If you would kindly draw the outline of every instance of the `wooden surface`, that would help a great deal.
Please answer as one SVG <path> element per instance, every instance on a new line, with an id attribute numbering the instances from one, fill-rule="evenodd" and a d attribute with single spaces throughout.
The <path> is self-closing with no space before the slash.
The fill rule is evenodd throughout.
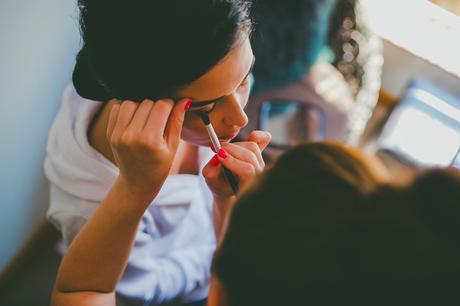
<path id="1" fill-rule="evenodd" d="M 369 121 L 366 127 L 360 142 L 360 147 L 367 152 L 375 154 L 387 167 L 391 175 L 398 181 L 408 181 L 419 169 L 414 165 L 410 165 L 397 158 L 397 157 L 389 152 L 378 150 L 376 142 L 389 116 L 394 108 L 398 103 L 398 97 L 395 97 L 382 90 L 379 95 L 379 100 Z"/>

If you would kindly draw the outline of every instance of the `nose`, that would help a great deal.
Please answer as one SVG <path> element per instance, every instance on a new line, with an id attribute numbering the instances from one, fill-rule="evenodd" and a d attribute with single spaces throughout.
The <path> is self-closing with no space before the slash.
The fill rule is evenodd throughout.
<path id="1" fill-rule="evenodd" d="M 228 107 L 225 111 L 223 118 L 224 124 L 230 127 L 235 128 L 242 128 L 248 124 L 248 118 L 246 114 L 243 109 L 242 103 L 240 103 L 240 98 L 238 94 L 235 93 L 226 97 L 227 101 L 224 101 Z"/>

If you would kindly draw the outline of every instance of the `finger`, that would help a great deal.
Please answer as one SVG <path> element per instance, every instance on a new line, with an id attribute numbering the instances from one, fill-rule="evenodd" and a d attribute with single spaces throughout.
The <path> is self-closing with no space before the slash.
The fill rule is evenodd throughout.
<path id="1" fill-rule="evenodd" d="M 117 119 L 120 106 L 119 104 L 115 104 L 111 106 L 111 107 L 109 119 L 107 127 L 106 134 L 107 139 L 111 139 L 116 122 Z"/>
<path id="2" fill-rule="evenodd" d="M 203 175 L 207 181 L 214 181 L 218 180 L 221 175 L 221 169 L 222 167 L 218 161 L 218 159 L 216 163 L 216 157 L 213 157 L 203 168 L 202 173 Z"/>
<path id="3" fill-rule="evenodd" d="M 233 174 L 237 176 L 239 180 L 244 180 L 255 175 L 255 174 L 259 172 L 254 165 L 246 161 L 235 158 L 229 154 L 225 157 L 223 157 L 219 152 L 218 157 L 218 158 L 221 164 L 233 173 Z"/>
<path id="4" fill-rule="evenodd" d="M 165 130 L 166 124 L 173 108 L 174 102 L 170 99 L 163 99 L 156 101 L 150 113 L 143 131 L 162 139 Z"/>
<path id="5" fill-rule="evenodd" d="M 258 172 L 262 171 L 265 165 L 263 161 L 259 147 L 253 142 L 248 142 L 246 143 L 223 143 L 222 146 L 225 151 L 230 155 L 235 158 L 246 162 L 252 164 L 257 171 Z"/>
<path id="6" fill-rule="evenodd" d="M 112 136 L 116 135 L 120 135 L 125 131 L 127 127 L 130 123 L 136 110 L 138 106 L 138 104 L 132 101 L 126 101 L 122 102 L 119 108 L 117 119 L 115 125 L 112 135 Z"/>
<path id="7" fill-rule="evenodd" d="M 134 133 L 139 133 L 143 130 L 152 109 L 154 105 L 153 101 L 146 99 L 148 100 L 145 100 L 140 104 L 136 110 L 134 115 L 127 129 Z"/>
<path id="8" fill-rule="evenodd" d="M 259 163 L 262 167 L 265 167 L 265 162 L 262 155 L 261 151 L 258 145 L 254 142 L 236 142 L 238 143 L 233 143 L 233 145 L 236 145 L 244 148 L 253 152 Z"/>
<path id="9" fill-rule="evenodd" d="M 177 146 L 179 142 L 181 135 L 185 114 L 189 107 L 191 103 L 191 99 L 181 99 L 175 106 L 168 120 L 168 121 L 165 133 L 165 138 L 168 143 L 173 146 Z"/>
<path id="10" fill-rule="evenodd" d="M 270 142 L 272 137 L 270 133 L 265 131 L 255 130 L 250 133 L 247 140 L 250 141 L 255 142 L 259 147 L 262 152 Z"/>

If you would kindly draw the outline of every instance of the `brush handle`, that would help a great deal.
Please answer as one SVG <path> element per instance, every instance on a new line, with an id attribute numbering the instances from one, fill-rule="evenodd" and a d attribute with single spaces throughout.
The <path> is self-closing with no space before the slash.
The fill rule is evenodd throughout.
<path id="1" fill-rule="evenodd" d="M 207 114 L 202 112 L 201 117 L 201 118 L 206 127 L 208 134 L 216 152 L 216 153 L 221 149 L 221 145 L 217 135 L 216 134 Z M 224 174 L 227 180 L 231 187 L 233 192 L 235 195 L 238 193 L 239 189 L 238 183 L 235 177 L 231 171 L 224 167 L 223 168 Z"/>
<path id="2" fill-rule="evenodd" d="M 235 194 L 236 196 L 239 191 L 239 186 L 237 181 L 234 175 L 231 171 L 224 167 L 223 168 L 224 174 L 227 180 L 231 187 L 234 194 Z"/>

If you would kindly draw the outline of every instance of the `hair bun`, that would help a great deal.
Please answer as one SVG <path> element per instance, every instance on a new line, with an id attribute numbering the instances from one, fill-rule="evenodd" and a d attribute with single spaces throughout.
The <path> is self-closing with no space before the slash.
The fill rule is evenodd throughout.
<path id="1" fill-rule="evenodd" d="M 76 62 L 72 77 L 73 84 L 77 92 L 81 97 L 92 100 L 101 101 L 105 102 L 112 98 L 109 93 L 104 87 L 95 75 L 93 70 L 90 64 L 87 48 L 84 46 L 79 52 L 76 58 Z"/>

